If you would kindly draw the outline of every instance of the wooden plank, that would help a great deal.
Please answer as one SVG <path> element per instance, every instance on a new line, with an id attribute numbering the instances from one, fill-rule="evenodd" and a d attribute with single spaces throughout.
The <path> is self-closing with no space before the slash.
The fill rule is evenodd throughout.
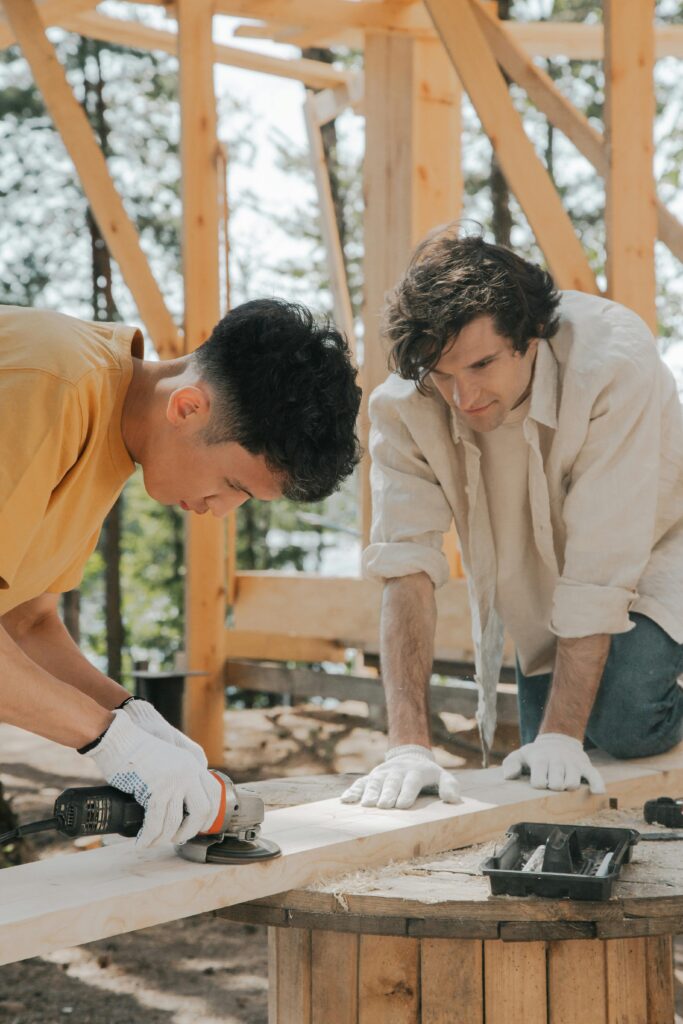
<path id="1" fill-rule="evenodd" d="M 655 334 L 657 329 L 654 245 L 657 229 L 656 197 L 653 173 L 655 100 L 653 71 L 654 55 L 654 0 L 604 0 L 605 37 L 605 133 L 608 168 L 606 184 L 606 236 L 608 293 L 611 298 L 632 308 L 646 321 Z"/>
<path id="2" fill-rule="evenodd" d="M 223 658 L 284 661 L 321 662 L 345 662 L 347 654 L 346 647 L 329 640 L 306 636 L 237 629 L 227 629 L 224 633 Z"/>
<path id="3" fill-rule="evenodd" d="M 548 1007 L 550 1024 L 603 1024 L 607 1024 L 607 1010 L 605 944 L 598 939 L 577 942 L 565 941 L 550 943 L 548 949 Z"/>
<path id="4" fill-rule="evenodd" d="M 141 247 L 136 229 L 127 214 L 109 173 L 106 163 L 83 109 L 74 96 L 52 45 L 46 37 L 34 0 L 8 0 L 4 5 L 5 11 L 48 110 L 73 162 L 87 198 L 110 252 L 116 261 L 158 352 L 162 356 L 179 355 L 180 347 L 178 332 Z"/>
<path id="5" fill-rule="evenodd" d="M 555 187 L 527 135 L 509 94 L 507 86 L 478 22 L 472 0 L 425 0 L 426 6 L 490 140 L 507 181 L 523 209 L 559 288 L 575 288 L 589 292 L 597 292 L 594 275 Z"/>
<path id="6" fill-rule="evenodd" d="M 653 937 L 645 939 L 647 1003 L 647 1024 L 670 1024 L 674 1020 L 675 1010 L 673 962 L 673 942 L 671 934 L 664 936 Z"/>
<path id="7" fill-rule="evenodd" d="M 314 696 L 367 702 L 370 706 L 384 706 L 385 700 L 382 682 L 379 677 L 359 676 L 343 673 L 328 673 L 320 670 L 261 664 L 230 659 L 224 666 L 224 684 L 249 691 L 267 693 L 285 693 L 296 699 Z M 478 686 L 464 679 L 450 682 L 431 682 L 430 687 L 430 705 L 433 715 L 443 711 L 474 718 L 478 699 Z M 498 692 L 497 719 L 499 723 L 515 724 L 518 720 L 516 687 L 502 684 Z"/>
<path id="8" fill-rule="evenodd" d="M 322 931 L 312 931 L 311 936 L 311 1003 L 313 1024 L 332 1022 L 336 1024 L 358 1024 L 358 973 L 359 939 L 357 934 Z"/>
<path id="9" fill-rule="evenodd" d="M 508 944 L 497 940 L 484 942 L 484 999 L 486 1024 L 547 1024 L 546 1007 L 546 944 L 542 942 L 532 942 L 516 944 Z"/>
<path id="10" fill-rule="evenodd" d="M 683 789 L 683 749 L 643 762 L 622 763 L 604 759 L 601 768 L 608 792 L 603 796 L 592 795 L 585 789 L 562 793 L 534 790 L 525 782 L 502 782 L 501 768 L 459 773 L 463 794 L 462 803 L 452 806 L 423 796 L 409 812 L 342 805 L 338 798 L 267 812 L 262 832 L 282 848 L 282 857 L 253 865 L 216 866 L 189 862 L 178 857 L 169 846 L 137 853 L 132 840 L 77 855 L 67 854 L 0 872 L 0 963 L 10 962 L 121 933 L 264 897 L 393 861 L 464 847 L 500 836 L 508 825 L 519 820 L 571 821 L 607 807 L 611 798 L 618 798 L 622 806 L 642 807 L 644 800 L 661 795 L 678 796 Z M 540 910 L 556 915 L 559 902 L 564 915 L 586 913 L 587 906 L 568 901 L 538 901 Z M 491 898 L 472 904 L 471 910 L 483 919 Z M 406 891 L 415 895 L 420 878 L 409 877 Z M 600 905 L 601 914 L 614 912 L 610 904 Z M 524 901 L 505 901 L 506 906 L 527 905 Z M 520 944 L 501 944 L 509 948 L 521 948 Z"/>
<path id="11" fill-rule="evenodd" d="M 213 60 L 217 63 L 263 74 L 299 81 L 311 88 L 344 87 L 351 77 L 351 73 L 323 62 L 304 58 L 295 59 L 277 57 L 215 42 L 212 46 Z M 136 21 L 94 13 L 79 14 L 69 12 L 58 19 L 61 27 L 84 36 L 133 48 L 177 54 L 178 44 L 177 34 L 152 27 Z M 95 0 L 87 0 L 87 6 L 94 6 Z"/>
<path id="12" fill-rule="evenodd" d="M 607 1001 L 607 1024 L 642 1024 L 649 1019 L 647 1015 L 646 950 L 646 939 L 614 939 L 605 941 Z"/>
<path id="13" fill-rule="evenodd" d="M 220 315 L 218 151 L 212 53 L 212 0 L 178 0 L 183 222 L 183 245 L 185 350 L 190 353 L 209 336 Z M 211 763 L 219 766 L 223 761 L 223 725 L 224 695 L 221 674 L 226 592 L 224 547 L 225 541 L 225 523 L 216 517 L 190 515 L 187 521 L 186 548 L 186 647 L 189 665 L 208 674 L 192 680 L 186 691 L 184 714 L 184 730 L 203 746 Z"/>
<path id="14" fill-rule="evenodd" d="M 307 930 L 292 928 L 288 929 L 277 929 L 275 939 L 276 1013 L 274 1020 L 279 1024 L 313 1024 L 311 1016 L 311 933 Z"/>
<path id="15" fill-rule="evenodd" d="M 332 294 L 335 324 L 346 338 L 355 359 L 356 353 L 356 344 L 354 318 L 347 278 L 344 254 L 339 233 L 327 162 L 313 95 L 307 91 L 303 109 L 311 165 L 318 197 L 319 221 L 325 250 L 330 289 Z"/>
<path id="16" fill-rule="evenodd" d="M 360 937 L 359 956 L 359 1003 L 358 1024 L 420 1024 L 419 989 L 419 942 L 408 938 L 364 935 Z"/>
<path id="17" fill-rule="evenodd" d="M 420 944 L 420 975 L 422 1011 L 421 1024 L 483 1024 L 483 979 L 482 972 L 483 954 L 481 942 L 467 940 L 423 939 Z"/>
<path id="18" fill-rule="evenodd" d="M 265 633 L 274 628 L 280 633 L 319 638 L 333 642 L 342 647 L 376 648 L 379 634 L 379 617 L 382 587 L 373 581 L 347 577 L 323 577 L 302 573 L 258 572 L 239 572 L 237 576 L 237 599 L 233 608 L 236 629 Z M 435 655 L 438 659 L 473 661 L 473 651 L 469 605 L 465 579 L 453 579 L 435 592 L 438 612 L 435 640 Z M 508 637 L 505 649 L 506 660 L 514 660 L 514 648 Z"/>

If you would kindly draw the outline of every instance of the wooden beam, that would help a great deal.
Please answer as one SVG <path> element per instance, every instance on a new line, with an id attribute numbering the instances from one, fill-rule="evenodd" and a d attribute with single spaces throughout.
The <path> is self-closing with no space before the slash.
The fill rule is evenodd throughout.
<path id="1" fill-rule="evenodd" d="M 224 632 L 224 642 L 223 657 L 228 658 L 282 661 L 319 662 L 324 661 L 342 663 L 346 660 L 347 648 L 333 641 L 319 638 L 258 630 L 229 629 Z"/>
<path id="2" fill-rule="evenodd" d="M 521 119 L 515 108 L 504 80 L 480 26 L 471 0 L 424 0 L 428 9 L 490 140 L 507 181 L 523 209 L 559 288 L 574 288 L 593 293 L 597 291 L 594 275 L 554 185 L 525 132 Z"/>
<path id="3" fill-rule="evenodd" d="M 332 673 L 310 668 L 292 668 L 282 665 L 271 665 L 250 661 L 229 659 L 225 664 L 224 679 L 226 684 L 251 692 L 286 694 L 294 698 L 305 698 L 313 696 L 366 702 L 370 707 L 384 707 L 385 697 L 381 679 L 376 677 L 350 675 L 345 673 Z M 429 698 L 431 713 L 435 715 L 443 711 L 474 718 L 477 706 L 479 689 L 476 683 L 465 680 L 453 680 L 445 683 L 430 683 Z M 519 720 L 516 687 L 509 684 L 501 684 L 498 691 L 497 712 L 497 723 L 516 724 Z"/>
<path id="4" fill-rule="evenodd" d="M 363 105 L 364 97 L 364 78 L 362 73 L 353 73 L 345 84 L 331 88 L 326 88 L 312 95 L 314 117 L 319 128 L 341 115 L 346 109 L 351 108 L 358 114 L 364 113 Z"/>
<path id="5" fill-rule="evenodd" d="M 87 198 L 109 250 L 117 263 L 155 346 L 161 356 L 179 355 L 180 344 L 178 332 L 141 247 L 136 229 L 127 214 L 109 173 L 106 163 L 85 113 L 73 94 L 53 48 L 46 36 L 34 0 L 4 0 L 5 11 L 41 94 L 74 164 Z"/>
<path id="6" fill-rule="evenodd" d="M 341 33 L 356 30 L 355 40 L 361 40 L 359 32 L 382 31 L 428 38 L 435 36 L 433 24 L 418 0 L 387 2 L 332 0 L 318 0 L 313 7 L 309 0 L 217 0 L 217 13 L 246 18 L 265 23 L 265 33 L 283 32 L 283 41 L 292 41 L 297 30 L 309 35 L 313 29 L 321 38 L 337 39 Z M 603 28 L 601 24 L 571 23 L 551 20 L 540 22 L 509 22 L 510 31 L 529 53 L 544 57 L 564 56 L 572 60 L 601 61 L 604 53 Z M 669 56 L 683 57 L 683 25 L 656 25 L 655 34 L 657 59 Z M 155 6 L 165 5 L 164 0 L 137 0 Z M 245 26 L 244 33 L 260 31 L 258 26 Z"/>
<path id="7" fill-rule="evenodd" d="M 59 24 L 63 17 L 75 15 L 83 11 L 87 11 L 95 7 L 101 0 L 37 0 L 36 6 L 42 22 L 46 26 Z M 0 14 L 0 50 L 16 43 L 16 36 L 6 17 Z"/>
<path id="8" fill-rule="evenodd" d="M 242 572 L 237 574 L 237 598 L 233 609 L 235 629 L 266 633 L 270 630 L 301 637 L 316 637 L 349 648 L 376 648 L 379 631 L 379 615 L 382 587 L 372 581 L 353 578 L 323 577 L 302 573 L 256 572 Z M 437 591 L 436 657 L 446 660 L 473 661 L 470 613 L 466 582 L 460 579 L 451 581 Z M 515 657 L 509 640 L 506 646 L 506 658 Z"/>
<path id="9" fill-rule="evenodd" d="M 345 335 L 355 360 L 356 354 L 356 342 L 354 318 L 347 278 L 345 260 L 338 227 L 327 162 L 313 94 L 307 91 L 303 109 L 305 126 L 309 147 L 309 155 L 318 197 L 319 221 L 326 255 L 327 269 L 333 301 L 334 317 L 337 327 Z"/>
<path id="10" fill-rule="evenodd" d="M 208 338 L 220 315 L 219 252 L 219 214 L 218 151 L 212 53 L 212 0 L 178 0 L 183 220 L 183 248 L 186 351 L 192 351 Z M 224 694 L 221 676 L 221 664 L 226 596 L 224 543 L 225 523 L 216 517 L 190 515 L 187 528 L 186 645 L 190 669 L 207 671 L 207 677 L 193 679 L 187 690 L 184 713 L 184 725 L 187 733 L 203 746 L 211 763 L 219 765 L 223 759 L 223 726 Z"/>
<path id="11" fill-rule="evenodd" d="M 655 333 L 657 329 L 654 247 L 657 227 L 656 197 L 653 173 L 655 100 L 653 71 L 654 59 L 654 0 L 605 0 L 603 7 L 605 26 L 605 116 L 608 169 L 606 185 L 606 233 L 608 294 L 611 298 L 632 308 L 646 321 Z"/>
<path id="12" fill-rule="evenodd" d="M 679 748 L 660 757 L 634 762 L 618 762 L 596 755 L 606 784 L 606 795 L 591 795 L 584 785 L 578 791 L 553 792 L 532 789 L 527 781 L 503 782 L 501 768 L 459 772 L 463 801 L 454 806 L 423 796 L 409 812 L 344 805 L 337 798 L 267 812 L 262 833 L 280 846 L 283 856 L 267 862 L 227 866 L 192 863 L 177 857 L 169 845 L 136 854 L 132 839 L 86 853 L 61 855 L 0 871 L 0 963 L 12 962 L 72 946 L 299 888 L 357 870 L 463 847 L 501 836 L 509 825 L 519 820 L 572 821 L 608 807 L 610 798 L 618 799 L 620 807 L 641 807 L 646 799 L 664 795 L 678 797 L 683 789 L 683 755 Z"/>
<path id="13" fill-rule="evenodd" d="M 482 6 L 478 5 L 475 9 L 480 25 L 497 60 L 511 80 L 524 89 L 535 106 L 547 117 L 549 121 L 571 141 L 602 177 L 606 177 L 608 172 L 608 160 L 604 137 L 574 105 L 565 97 L 546 73 L 536 65 L 520 44 L 516 33 L 509 31 L 514 23 L 498 21 L 490 16 Z M 658 238 L 683 262 L 683 224 L 669 211 L 661 200 L 656 200 Z"/>
<path id="14" fill-rule="evenodd" d="M 300 81 L 311 88 L 326 88 L 344 86 L 351 77 L 351 73 L 318 61 L 306 59 L 287 59 L 254 52 L 237 47 L 214 43 L 212 47 L 214 62 L 251 71 Z M 61 27 L 87 37 L 133 48 L 163 52 L 176 55 L 178 50 L 178 38 L 176 33 L 150 27 L 136 21 L 90 13 L 63 17 L 59 20 Z"/>

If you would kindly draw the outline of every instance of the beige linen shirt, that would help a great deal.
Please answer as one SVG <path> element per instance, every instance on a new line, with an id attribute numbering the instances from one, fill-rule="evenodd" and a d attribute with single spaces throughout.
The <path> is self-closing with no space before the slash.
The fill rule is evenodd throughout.
<path id="1" fill-rule="evenodd" d="M 531 531 L 536 551 L 555 580 L 547 626 L 554 636 L 571 638 L 630 630 L 629 609 L 649 616 L 679 643 L 683 642 L 683 417 L 674 379 L 659 356 L 651 332 L 635 313 L 608 300 L 575 292 L 563 292 L 559 330 L 551 340 L 539 342 L 528 414 L 522 425 L 529 452 L 528 485 Z M 494 735 L 496 690 L 502 658 L 503 624 L 495 608 L 497 565 L 486 493 L 480 468 L 481 454 L 474 435 L 437 392 L 421 396 L 414 383 L 391 374 L 370 399 L 373 512 L 371 543 L 363 554 L 364 575 L 380 580 L 426 571 L 437 587 L 447 582 L 449 572 L 441 541 L 454 518 L 469 589 L 477 680 L 481 689 L 477 718 L 485 748 L 490 747 Z"/>

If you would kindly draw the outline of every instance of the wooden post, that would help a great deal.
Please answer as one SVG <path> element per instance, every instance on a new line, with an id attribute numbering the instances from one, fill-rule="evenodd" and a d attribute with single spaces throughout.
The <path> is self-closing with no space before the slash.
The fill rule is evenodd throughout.
<path id="1" fill-rule="evenodd" d="M 178 355 L 179 341 L 178 332 L 141 248 L 136 229 L 127 214 L 109 173 L 106 162 L 84 112 L 74 96 L 51 43 L 47 38 L 34 0 L 7 0 L 4 9 L 41 94 L 73 162 L 85 193 L 108 249 L 118 264 L 140 314 L 160 355 Z"/>
<path id="2" fill-rule="evenodd" d="M 185 302 L 185 348 L 188 353 L 206 340 L 220 316 L 218 151 L 213 73 L 212 31 L 213 0 L 179 0 L 177 7 L 179 31 L 184 288 Z M 200 517 L 192 515 L 188 518 L 187 545 L 186 621 L 188 662 L 191 669 L 206 671 L 209 675 L 190 681 L 186 695 L 184 724 L 187 733 L 203 746 L 211 764 L 220 765 L 223 759 L 223 726 L 224 694 L 221 669 L 225 604 L 224 557 L 225 522 L 210 515 Z"/>
<path id="3" fill-rule="evenodd" d="M 606 218 L 608 292 L 610 297 L 631 307 L 656 331 L 654 247 L 657 230 L 656 194 L 653 173 L 653 126 L 655 107 L 653 73 L 654 51 L 654 0 L 604 0 L 605 37 L 605 115 L 608 164 Z"/>
<path id="4" fill-rule="evenodd" d="M 360 438 L 367 451 L 369 427 L 367 404 L 371 392 L 387 376 L 387 355 L 379 334 L 379 318 L 386 292 L 399 280 L 405 269 L 412 247 L 430 228 L 457 217 L 460 209 L 462 181 L 459 156 L 459 85 L 442 49 L 434 40 L 420 40 L 384 33 L 369 33 L 365 41 L 365 73 L 366 152 L 365 159 L 365 265 L 363 391 Z M 368 457 L 363 463 L 362 508 L 362 532 L 364 544 L 369 540 L 371 516 Z"/>

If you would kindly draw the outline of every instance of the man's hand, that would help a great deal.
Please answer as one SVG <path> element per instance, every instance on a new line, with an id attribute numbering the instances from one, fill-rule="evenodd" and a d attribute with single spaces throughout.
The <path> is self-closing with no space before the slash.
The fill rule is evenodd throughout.
<path id="1" fill-rule="evenodd" d="M 341 796 L 342 803 L 359 803 L 363 806 L 376 806 L 383 809 L 393 808 L 404 809 L 411 807 L 420 793 L 428 789 L 438 792 L 440 799 L 450 804 L 459 801 L 459 784 L 451 774 L 437 765 L 431 752 L 428 748 L 417 745 L 404 745 L 389 750 L 385 756 L 385 762 L 374 768 L 369 774 L 357 780 Z"/>
<path id="2" fill-rule="evenodd" d="M 96 746 L 83 755 L 92 759 L 108 782 L 117 788 L 132 795 L 145 809 L 144 824 L 137 837 L 137 847 L 144 848 L 162 842 L 182 843 L 210 827 L 217 816 L 222 796 L 221 785 L 209 771 L 199 763 L 192 753 L 157 738 L 135 725 L 125 711 L 119 709 L 114 714 L 114 720 Z"/>
<path id="3" fill-rule="evenodd" d="M 202 768 L 207 768 L 208 762 L 203 749 L 183 733 L 168 722 L 154 707 L 149 701 L 129 697 L 122 706 L 122 710 L 126 713 L 133 723 L 151 735 L 181 749 L 188 751 Z"/>
<path id="4" fill-rule="evenodd" d="M 558 791 L 578 789 L 583 778 L 589 785 L 591 792 L 597 794 L 605 792 L 605 786 L 601 776 L 591 763 L 579 740 L 561 733 L 545 733 L 539 735 L 534 741 L 509 754 L 502 763 L 504 779 L 517 779 L 525 770 L 529 772 L 531 786 L 540 789 L 548 789 Z"/>

